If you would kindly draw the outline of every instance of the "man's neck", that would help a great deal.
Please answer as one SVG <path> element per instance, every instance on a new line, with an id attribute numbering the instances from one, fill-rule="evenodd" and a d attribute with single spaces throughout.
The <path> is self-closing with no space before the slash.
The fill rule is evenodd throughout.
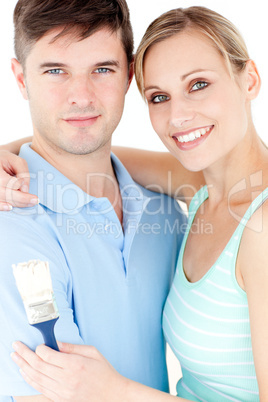
<path id="1" fill-rule="evenodd" d="M 31 148 L 46 160 L 71 181 L 87 193 L 95 197 L 100 197 L 107 196 L 106 192 L 111 188 L 111 181 L 115 185 L 114 181 L 117 183 L 115 174 L 112 165 L 110 153 L 111 153 L 111 145 L 107 144 L 100 149 L 88 154 L 82 155 L 70 153 L 59 149 L 55 149 L 48 144 L 33 137 L 32 145 Z"/>
<path id="2" fill-rule="evenodd" d="M 45 159 L 66 177 L 85 192 L 97 198 L 105 197 L 109 199 L 121 223 L 123 219 L 122 210 L 122 201 L 118 182 L 112 165 L 111 156 L 111 146 L 109 144 L 101 149 L 86 155 L 79 155 L 63 152 L 54 152 L 56 151 L 47 147 L 48 146 L 43 147 L 33 140 L 32 149 Z"/>

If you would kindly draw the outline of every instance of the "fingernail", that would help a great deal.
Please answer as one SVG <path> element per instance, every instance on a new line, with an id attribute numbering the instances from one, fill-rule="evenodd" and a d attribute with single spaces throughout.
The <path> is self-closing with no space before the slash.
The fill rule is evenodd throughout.
<path id="1" fill-rule="evenodd" d="M 3 211 L 10 211 L 14 208 L 10 205 L 4 205 L 2 208 Z"/>
<path id="2" fill-rule="evenodd" d="M 30 206 L 36 205 L 39 204 L 40 200 L 37 198 L 33 198 L 35 199 L 31 199 L 29 205 Z"/>
<path id="3" fill-rule="evenodd" d="M 15 362 L 16 362 L 20 359 L 18 359 L 18 354 L 14 352 L 13 351 L 10 355 L 11 359 Z"/>
<path id="4" fill-rule="evenodd" d="M 12 343 L 12 347 L 16 352 L 19 348 L 19 343 L 16 341 Z"/>

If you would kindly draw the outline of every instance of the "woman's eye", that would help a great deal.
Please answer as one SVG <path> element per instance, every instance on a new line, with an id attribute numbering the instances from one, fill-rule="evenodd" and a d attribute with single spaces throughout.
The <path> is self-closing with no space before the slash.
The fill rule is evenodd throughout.
<path id="1" fill-rule="evenodd" d="M 189 92 L 193 92 L 196 91 L 201 90 L 208 86 L 208 83 L 204 81 L 200 81 L 196 82 L 191 88 L 191 91 Z"/>
<path id="2" fill-rule="evenodd" d="M 151 99 L 151 103 L 161 103 L 166 101 L 169 100 L 168 96 L 164 95 L 158 95 L 156 96 Z"/>

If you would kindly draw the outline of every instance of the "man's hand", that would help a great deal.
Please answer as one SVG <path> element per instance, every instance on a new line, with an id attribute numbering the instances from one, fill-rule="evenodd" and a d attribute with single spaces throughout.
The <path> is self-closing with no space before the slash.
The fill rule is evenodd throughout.
<path id="1" fill-rule="evenodd" d="M 71 401 L 84 402 L 82 401 L 101 402 L 123 401 L 128 380 L 118 374 L 103 356 L 93 347 L 89 346 L 66 344 L 59 343 L 60 352 L 57 352 L 43 345 L 38 346 L 35 353 L 23 344 L 19 342 L 15 342 L 13 346 L 16 351 L 12 355 L 13 361 L 20 367 L 22 375 L 26 382 L 38 391 L 43 395 L 56 402 Z"/>
<path id="2" fill-rule="evenodd" d="M 18 207 L 32 207 L 38 203 L 38 198 L 34 195 L 28 193 L 29 189 L 30 177 L 28 169 L 27 162 L 18 156 L 11 153 L 9 151 L 1 150 L 0 153 L 0 210 L 5 211 L 11 210 L 13 206 Z"/>

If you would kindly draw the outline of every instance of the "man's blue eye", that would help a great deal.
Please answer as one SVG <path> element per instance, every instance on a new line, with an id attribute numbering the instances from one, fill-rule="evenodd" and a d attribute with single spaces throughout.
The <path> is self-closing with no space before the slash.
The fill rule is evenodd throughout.
<path id="1" fill-rule="evenodd" d="M 95 71 L 98 73 L 107 73 L 111 71 L 107 68 L 99 68 Z"/>
<path id="2" fill-rule="evenodd" d="M 50 69 L 52 70 L 48 70 L 47 73 L 53 75 L 58 75 L 64 73 L 63 70 L 59 69 Z"/>

